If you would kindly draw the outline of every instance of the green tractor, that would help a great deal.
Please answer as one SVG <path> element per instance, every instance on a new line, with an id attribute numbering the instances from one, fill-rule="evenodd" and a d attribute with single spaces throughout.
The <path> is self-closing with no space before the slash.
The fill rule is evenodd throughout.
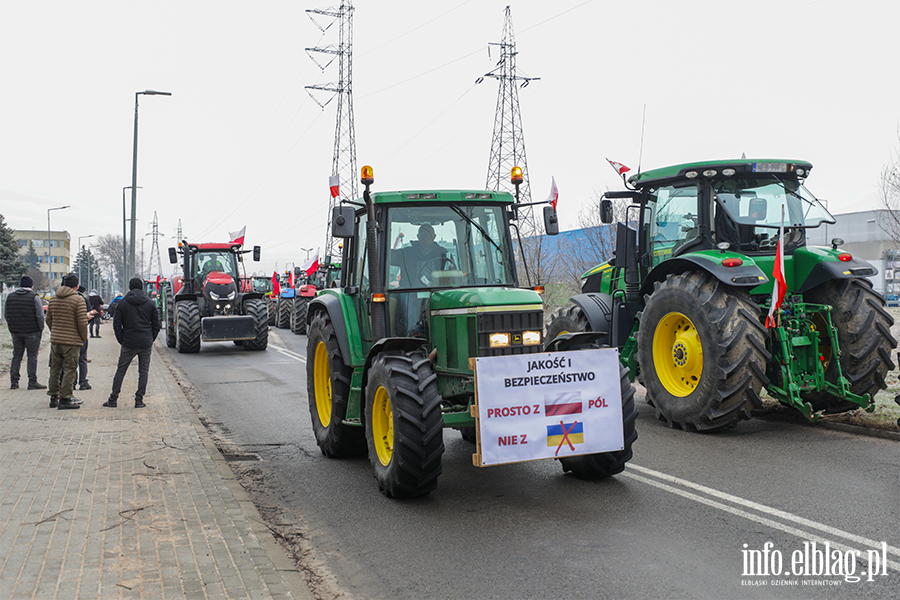
<path id="1" fill-rule="evenodd" d="M 803 184 L 813 166 L 805 161 L 740 159 L 691 163 L 643 172 L 629 178 L 626 191 L 607 192 L 601 202 L 601 221 L 612 223 L 612 199 L 631 199 L 624 222 L 617 223 L 615 257 L 584 274 L 582 293 L 553 315 L 547 329 L 547 339 L 572 331 L 604 332 L 620 350 L 620 359 L 647 389 L 647 400 L 670 426 L 704 432 L 735 425 L 761 406 L 760 392 L 764 387 L 770 395 L 814 421 L 824 413 L 838 413 L 861 408 L 872 411 L 875 392 L 886 387 L 885 374 L 894 367 L 889 353 L 897 344 L 889 332 L 894 319 L 884 310 L 885 302 L 866 278 L 877 273 L 872 265 L 838 248 L 844 241 L 834 238 L 830 248 L 806 245 L 806 230 L 836 221 Z M 786 290 L 780 308 L 773 292 L 779 247 L 783 250 L 783 274 Z"/>
<path id="2" fill-rule="evenodd" d="M 517 205 L 509 192 L 440 190 L 369 193 L 373 180 L 371 167 L 363 167 L 364 199 L 334 208 L 332 234 L 345 240 L 342 252 L 340 286 L 323 288 L 308 304 L 307 382 L 310 413 L 317 442 L 324 455 L 333 458 L 368 454 L 379 488 L 387 497 L 412 497 L 427 494 L 436 487 L 444 451 L 443 428 L 457 429 L 467 441 L 476 441 L 476 421 L 472 414 L 475 386 L 469 358 L 542 353 L 543 303 L 539 291 L 518 287 L 510 228 Z M 635 422 L 634 391 L 623 366 L 620 370 L 625 447 L 619 451 L 560 458 L 563 470 L 583 478 L 602 478 L 622 471 L 631 454 Z M 555 210 L 546 205 L 543 219 L 549 235 L 558 233 Z"/>

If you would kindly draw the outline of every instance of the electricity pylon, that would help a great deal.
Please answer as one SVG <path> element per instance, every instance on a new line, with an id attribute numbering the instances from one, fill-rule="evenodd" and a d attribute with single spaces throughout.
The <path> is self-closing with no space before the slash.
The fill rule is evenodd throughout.
<path id="1" fill-rule="evenodd" d="M 158 243 L 158 239 L 162 234 L 159 233 L 157 214 L 155 210 L 152 225 L 152 242 L 151 253 L 149 263 L 149 267 L 152 269 L 155 265 L 157 275 L 162 275 L 163 273 L 159 250 Z"/>
<path id="2" fill-rule="evenodd" d="M 309 95 L 323 110 L 336 96 L 337 102 L 336 123 L 333 158 L 332 175 L 339 178 L 339 193 L 337 197 L 329 196 L 325 250 L 325 256 L 335 259 L 340 256 L 339 239 L 331 236 L 332 209 L 343 200 L 355 200 L 357 192 L 357 178 L 355 136 L 352 100 L 352 15 L 354 9 L 351 2 L 342 2 L 339 8 L 321 9 L 312 9 L 306 11 L 310 19 L 323 33 L 338 19 L 340 24 L 339 44 L 306 49 L 306 53 L 323 72 L 333 61 L 338 60 L 338 82 L 320 86 L 318 85 L 306 86 Z M 313 90 L 331 92 L 332 96 L 322 104 L 310 91 Z M 332 22 L 324 27 L 315 20 L 313 14 L 332 18 Z M 315 59 L 316 54 L 331 55 L 327 61 L 321 62 Z"/>

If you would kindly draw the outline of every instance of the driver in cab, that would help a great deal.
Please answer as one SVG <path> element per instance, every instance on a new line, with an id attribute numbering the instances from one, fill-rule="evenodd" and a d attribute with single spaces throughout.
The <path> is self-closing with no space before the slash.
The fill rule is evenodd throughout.
<path id="1" fill-rule="evenodd" d="M 444 270 L 448 264 L 452 266 L 452 262 L 446 250 L 434 242 L 435 238 L 434 228 L 426 223 L 419 227 L 416 241 L 411 241 L 410 246 L 392 252 L 391 265 L 400 267 L 401 272 L 398 287 L 429 287 L 432 283 L 433 271 Z"/>

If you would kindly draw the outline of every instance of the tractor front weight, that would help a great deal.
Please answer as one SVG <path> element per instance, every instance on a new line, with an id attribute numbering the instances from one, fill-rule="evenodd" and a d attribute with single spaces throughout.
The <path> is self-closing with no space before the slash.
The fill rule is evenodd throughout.
<path id="1" fill-rule="evenodd" d="M 837 331 L 831 320 L 831 306 L 803 302 L 801 297 L 793 296 L 786 300 L 777 314 L 778 326 L 774 328 L 767 344 L 772 355 L 766 374 L 769 380 L 766 390 L 776 399 L 798 410 L 808 419 L 815 423 L 822 414 L 814 411 L 812 405 L 804 400 L 801 395 L 805 392 L 825 392 L 843 400 L 855 403 L 870 412 L 875 409 L 870 394 L 858 395 L 850 391 L 850 383 L 842 374 L 839 361 L 840 353 Z M 826 368 L 834 360 L 837 376 L 834 383 L 825 378 Z M 769 308 L 763 305 L 763 312 Z"/>

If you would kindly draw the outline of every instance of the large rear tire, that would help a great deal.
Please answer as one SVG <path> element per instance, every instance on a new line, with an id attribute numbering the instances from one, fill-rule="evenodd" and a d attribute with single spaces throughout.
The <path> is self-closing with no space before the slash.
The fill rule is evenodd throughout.
<path id="1" fill-rule="evenodd" d="M 276 321 L 275 326 L 281 329 L 288 328 L 290 325 L 292 298 L 278 298 L 276 312 Z"/>
<path id="2" fill-rule="evenodd" d="M 244 348 L 251 351 L 258 351 L 267 349 L 268 333 L 268 325 L 267 320 L 266 307 L 263 300 L 257 299 L 247 300 L 245 304 L 246 314 L 253 317 L 255 338 L 252 340 L 245 340 L 243 343 Z"/>
<path id="3" fill-rule="evenodd" d="M 165 313 L 166 333 L 166 341 L 167 347 L 172 348 L 176 347 L 176 339 L 177 337 L 175 323 L 175 304 L 174 297 L 168 290 L 165 297 L 166 307 Z"/>
<path id="4" fill-rule="evenodd" d="M 308 297 L 295 297 L 293 300 L 292 313 L 291 311 L 290 323 L 291 331 L 295 334 L 306 334 L 307 326 L 306 320 L 307 316 L 307 309 L 310 298 Z"/>
<path id="5" fill-rule="evenodd" d="M 369 456 L 379 488 L 389 498 L 405 498 L 426 495 L 435 488 L 442 470 L 441 458 L 444 451 L 443 436 L 443 420 L 440 407 L 441 399 L 430 361 L 423 352 L 385 352 L 375 358 L 369 371 L 366 389 L 366 435 Z"/>
<path id="6" fill-rule="evenodd" d="M 870 282 L 862 279 L 831 280 L 803 294 L 806 302 L 832 306 L 832 323 L 836 327 L 841 354 L 839 363 L 842 374 L 851 383 L 850 390 L 857 395 L 869 394 L 873 397 L 878 391 L 887 387 L 885 379 L 886 373 L 895 368 L 889 353 L 897 346 L 897 342 L 891 335 L 890 330 L 895 321 L 886 310 L 884 298 L 873 290 Z M 824 392 L 802 394 L 803 399 L 810 403 L 815 411 L 823 410 L 827 413 L 839 413 L 858 408 L 858 404 L 844 400 Z M 820 353 L 826 357 L 827 364 L 825 374 L 826 380 L 833 383 L 837 381 L 837 361 L 832 360 L 832 348 L 826 335 L 824 340 L 820 342 Z"/>
<path id="7" fill-rule="evenodd" d="M 267 317 L 267 321 L 269 326 L 274 326 L 276 321 L 276 303 L 274 298 L 268 296 L 266 297 Z"/>
<path id="8" fill-rule="evenodd" d="M 759 391 L 766 384 L 765 367 L 771 357 L 765 346 L 766 331 L 760 320 L 760 310 L 746 292 L 729 287 L 705 272 L 690 272 L 676 275 L 668 275 L 665 281 L 655 283 L 655 291 L 645 298 L 645 308 L 639 316 L 638 358 L 642 380 L 647 390 L 647 401 L 655 407 L 657 416 L 672 426 L 688 430 L 711 431 L 734 425 L 741 420 L 750 418 L 752 409 L 762 406 Z"/>
<path id="9" fill-rule="evenodd" d="M 176 346 L 179 353 L 199 353 L 201 342 L 201 322 L 198 303 L 188 300 L 179 302 L 176 305 L 177 316 L 176 329 Z"/>
<path id="10" fill-rule="evenodd" d="M 345 363 L 340 351 L 333 325 L 325 312 L 319 312 L 310 323 L 307 346 L 307 387 L 311 419 L 316 440 L 323 454 L 332 458 L 361 455 L 365 453 L 365 435 L 363 427 L 344 424 L 349 398 L 352 369 Z"/>

